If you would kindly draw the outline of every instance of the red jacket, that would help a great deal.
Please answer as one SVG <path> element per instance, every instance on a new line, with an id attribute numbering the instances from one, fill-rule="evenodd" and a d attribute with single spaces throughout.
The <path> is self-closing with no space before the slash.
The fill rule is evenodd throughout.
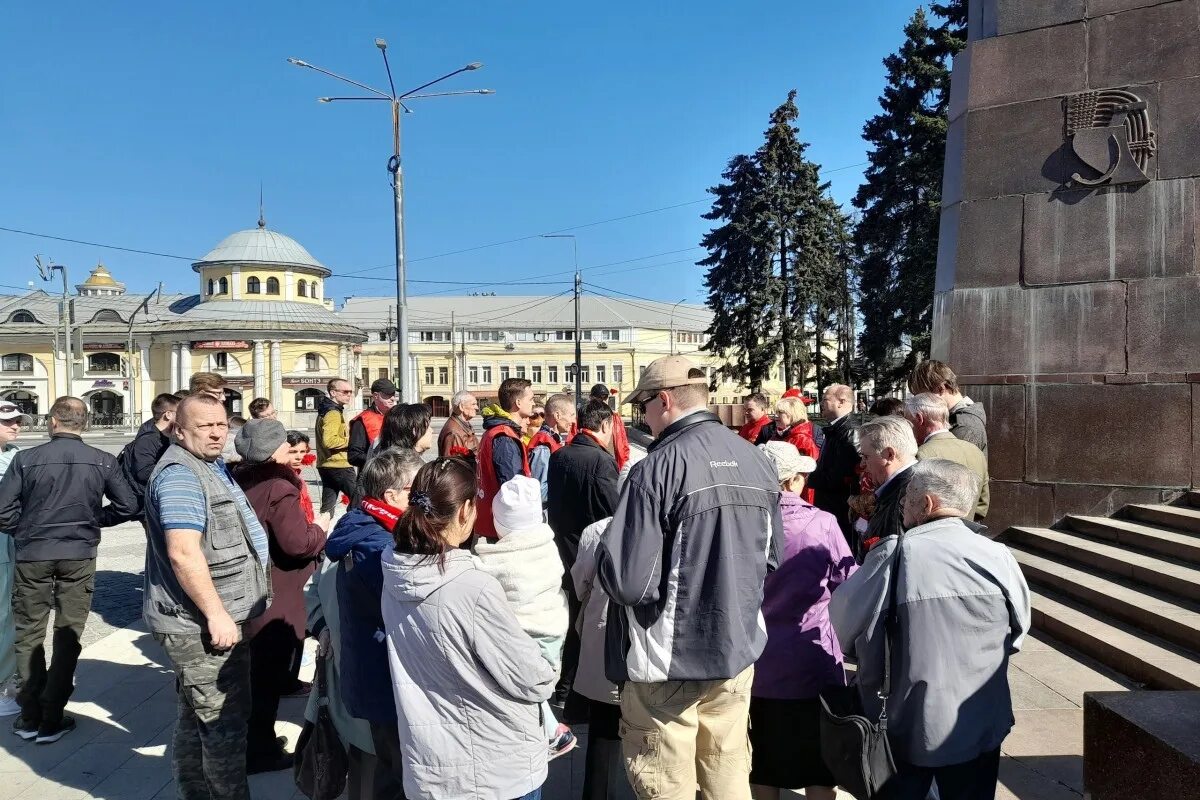
<path id="1" fill-rule="evenodd" d="M 630 455 L 630 448 L 626 429 L 623 420 L 620 416 L 615 414 L 613 420 L 613 430 L 612 449 L 618 473 L 623 469 L 624 465 L 628 462 Z"/>
<path id="2" fill-rule="evenodd" d="M 523 473 L 526 477 L 530 476 L 528 456 L 519 434 L 511 425 L 501 424 L 488 428 L 480 441 L 477 457 L 477 479 L 479 484 L 477 494 L 477 516 L 474 531 L 485 538 L 494 539 L 499 538 L 493 520 L 492 503 L 499 490 L 500 486 L 492 456 L 494 439 L 498 436 L 506 436 L 512 438 L 521 449 L 521 462 Z"/>
<path id="3" fill-rule="evenodd" d="M 756 443 L 763 428 L 774 423 L 769 415 L 764 414 L 758 421 L 747 421 L 738 431 L 740 437 L 753 444 Z"/>
<path id="4" fill-rule="evenodd" d="M 540 446 L 546 446 L 550 448 L 551 455 L 556 452 L 563 446 L 558 439 L 544 428 L 540 428 L 530 439 L 526 446 L 526 453 L 527 457 L 533 453 L 534 449 Z"/>
<path id="5" fill-rule="evenodd" d="M 815 460 L 819 459 L 820 451 L 814 440 L 812 422 L 804 421 L 794 424 L 782 432 L 774 425 L 763 428 L 755 443 L 760 444 L 772 441 L 785 441 L 794 445 L 801 455 L 808 456 Z M 807 502 L 811 504 L 815 501 L 815 490 L 807 485 L 800 496 Z"/>

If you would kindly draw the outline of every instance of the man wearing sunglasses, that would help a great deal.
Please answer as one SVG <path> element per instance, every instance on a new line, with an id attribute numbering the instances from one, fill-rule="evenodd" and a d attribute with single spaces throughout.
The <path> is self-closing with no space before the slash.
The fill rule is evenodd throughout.
<path id="1" fill-rule="evenodd" d="M 698 784 L 704 796 L 733 800 L 750 800 L 748 718 L 754 664 L 767 644 L 761 609 L 765 574 L 778 563 L 782 530 L 777 473 L 766 457 L 707 410 L 709 395 L 705 374 L 685 357 L 671 356 L 650 363 L 626 403 L 638 405 L 655 438 L 645 459 L 633 466 L 597 555 L 599 580 L 612 602 L 606 634 L 606 676 L 622 686 L 621 729 L 629 778 L 638 797 L 693 798 Z"/>

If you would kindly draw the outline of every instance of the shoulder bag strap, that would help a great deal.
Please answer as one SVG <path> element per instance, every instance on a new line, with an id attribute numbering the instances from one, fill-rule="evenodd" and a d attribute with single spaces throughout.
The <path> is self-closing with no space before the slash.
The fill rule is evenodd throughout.
<path id="1" fill-rule="evenodd" d="M 888 605 L 885 613 L 884 634 L 884 660 L 883 679 L 877 695 L 882 702 L 879 719 L 880 726 L 885 730 L 887 723 L 887 701 L 891 692 L 892 650 L 898 627 L 898 603 L 897 599 L 899 570 L 902 557 L 902 547 L 903 533 L 897 535 L 895 554 L 890 568 Z"/>

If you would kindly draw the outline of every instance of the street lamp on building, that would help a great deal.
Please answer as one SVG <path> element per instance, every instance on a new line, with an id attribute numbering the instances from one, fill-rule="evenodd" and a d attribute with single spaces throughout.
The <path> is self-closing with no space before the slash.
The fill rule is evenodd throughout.
<path id="1" fill-rule="evenodd" d="M 577 409 L 582 403 L 582 384 L 581 371 L 582 367 L 580 310 L 581 280 L 578 263 L 578 256 L 577 237 L 573 234 L 545 234 L 540 238 L 571 239 L 573 247 L 575 276 L 574 280 L 574 310 L 575 322 L 574 331 L 575 353 L 574 374 L 575 396 L 575 404 Z"/>
<path id="2" fill-rule="evenodd" d="M 392 115 L 393 153 L 388 162 L 387 168 L 392 177 L 395 230 L 396 293 L 398 325 L 398 352 L 396 377 L 401 396 L 405 402 L 413 402 L 414 396 L 408 374 L 409 347 L 404 225 L 403 212 L 403 179 L 401 155 L 401 113 L 411 113 L 405 102 L 429 98 L 462 95 L 485 95 L 494 93 L 493 89 L 480 89 L 457 91 L 422 93 L 422 91 L 460 73 L 480 69 L 483 65 L 479 62 L 473 62 L 403 93 L 396 91 L 387 56 L 387 42 L 378 37 L 374 43 L 382 53 L 390 91 L 386 92 L 324 69 L 296 58 L 287 58 L 288 62 L 296 66 L 313 70 L 369 92 L 369 96 L 320 97 L 318 102 L 327 103 L 346 101 L 381 101 L 390 103 Z"/>

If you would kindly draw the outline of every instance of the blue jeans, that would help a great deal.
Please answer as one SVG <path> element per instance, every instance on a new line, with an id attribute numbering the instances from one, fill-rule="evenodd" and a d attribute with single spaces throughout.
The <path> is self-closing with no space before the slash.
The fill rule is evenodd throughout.
<path id="1" fill-rule="evenodd" d="M 521 797 L 515 800 L 541 800 L 542 794 L 540 787 Z"/>

